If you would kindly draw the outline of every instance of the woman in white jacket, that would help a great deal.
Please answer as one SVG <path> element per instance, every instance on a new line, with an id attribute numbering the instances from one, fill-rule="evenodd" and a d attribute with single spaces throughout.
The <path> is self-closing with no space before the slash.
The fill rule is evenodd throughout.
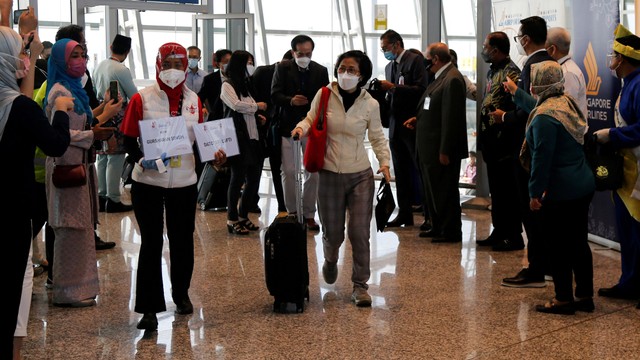
<path id="1" fill-rule="evenodd" d="M 319 214 L 323 229 L 323 246 L 325 259 L 322 271 L 324 280 L 329 284 L 333 284 L 337 279 L 338 271 L 337 264 L 340 246 L 343 244 L 346 215 L 348 213 L 347 229 L 352 248 L 353 258 L 352 278 L 353 286 L 352 300 L 358 306 L 371 306 L 371 298 L 367 292 L 370 275 L 370 246 L 369 241 L 373 207 L 374 183 L 373 172 L 364 145 L 365 135 L 367 135 L 380 165 L 378 173 L 382 173 L 386 180 L 390 180 L 389 164 L 390 153 L 381 123 L 378 102 L 361 88 L 370 79 L 372 72 L 372 64 L 367 55 L 360 51 L 352 50 L 339 56 L 336 63 L 334 73 L 338 80 L 329 85 L 331 91 L 327 108 L 327 142 L 324 165 L 319 173 L 318 200 Z M 314 98 L 306 118 L 299 122 L 291 135 L 305 136 L 312 125 L 317 113 L 322 91 L 321 89 Z"/>

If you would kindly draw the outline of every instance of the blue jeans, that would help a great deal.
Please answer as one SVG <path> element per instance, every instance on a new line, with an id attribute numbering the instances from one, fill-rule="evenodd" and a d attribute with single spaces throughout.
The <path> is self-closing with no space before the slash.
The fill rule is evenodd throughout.
<path id="1" fill-rule="evenodd" d="M 121 177 L 126 155 L 127 154 L 117 154 L 109 155 L 99 154 L 97 157 L 96 166 L 98 178 L 98 192 L 99 196 L 108 198 L 114 202 L 120 202 L 121 193 L 120 191 Z"/>

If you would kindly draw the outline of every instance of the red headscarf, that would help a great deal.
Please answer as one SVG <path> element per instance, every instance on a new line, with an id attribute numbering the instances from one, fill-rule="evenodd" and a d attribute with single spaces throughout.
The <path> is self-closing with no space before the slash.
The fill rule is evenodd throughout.
<path id="1" fill-rule="evenodd" d="M 187 53 L 186 49 L 182 45 L 171 42 L 165 44 L 160 47 L 156 58 L 156 80 L 162 90 L 168 95 L 169 99 L 178 99 L 182 90 L 183 85 L 186 80 L 186 72 L 188 68 Z M 185 80 L 173 89 L 165 84 L 160 80 L 159 75 L 162 70 L 162 64 L 164 60 L 172 56 L 181 59 L 185 73 Z"/>

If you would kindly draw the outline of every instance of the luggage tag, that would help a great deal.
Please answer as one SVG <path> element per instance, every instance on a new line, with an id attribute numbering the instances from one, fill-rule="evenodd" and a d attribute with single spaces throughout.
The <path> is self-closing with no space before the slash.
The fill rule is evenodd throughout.
<path id="1" fill-rule="evenodd" d="M 424 104 L 423 109 L 425 110 L 429 110 L 430 104 L 430 97 L 426 96 L 424 100 Z"/>
<path id="2" fill-rule="evenodd" d="M 170 162 L 169 166 L 172 168 L 177 168 L 181 166 L 181 155 L 177 155 L 179 156 L 174 156 L 170 158 Z"/>

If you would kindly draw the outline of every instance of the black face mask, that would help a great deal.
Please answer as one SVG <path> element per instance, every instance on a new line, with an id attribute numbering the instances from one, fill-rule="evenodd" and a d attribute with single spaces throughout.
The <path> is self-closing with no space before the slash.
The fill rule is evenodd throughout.
<path id="1" fill-rule="evenodd" d="M 432 61 L 432 59 L 426 59 L 425 57 L 424 63 L 426 70 L 429 71 L 433 64 Z"/>
<path id="2" fill-rule="evenodd" d="M 488 63 L 492 63 L 491 62 L 490 54 L 485 52 L 486 51 L 482 51 L 481 54 L 481 56 L 484 62 Z"/>

